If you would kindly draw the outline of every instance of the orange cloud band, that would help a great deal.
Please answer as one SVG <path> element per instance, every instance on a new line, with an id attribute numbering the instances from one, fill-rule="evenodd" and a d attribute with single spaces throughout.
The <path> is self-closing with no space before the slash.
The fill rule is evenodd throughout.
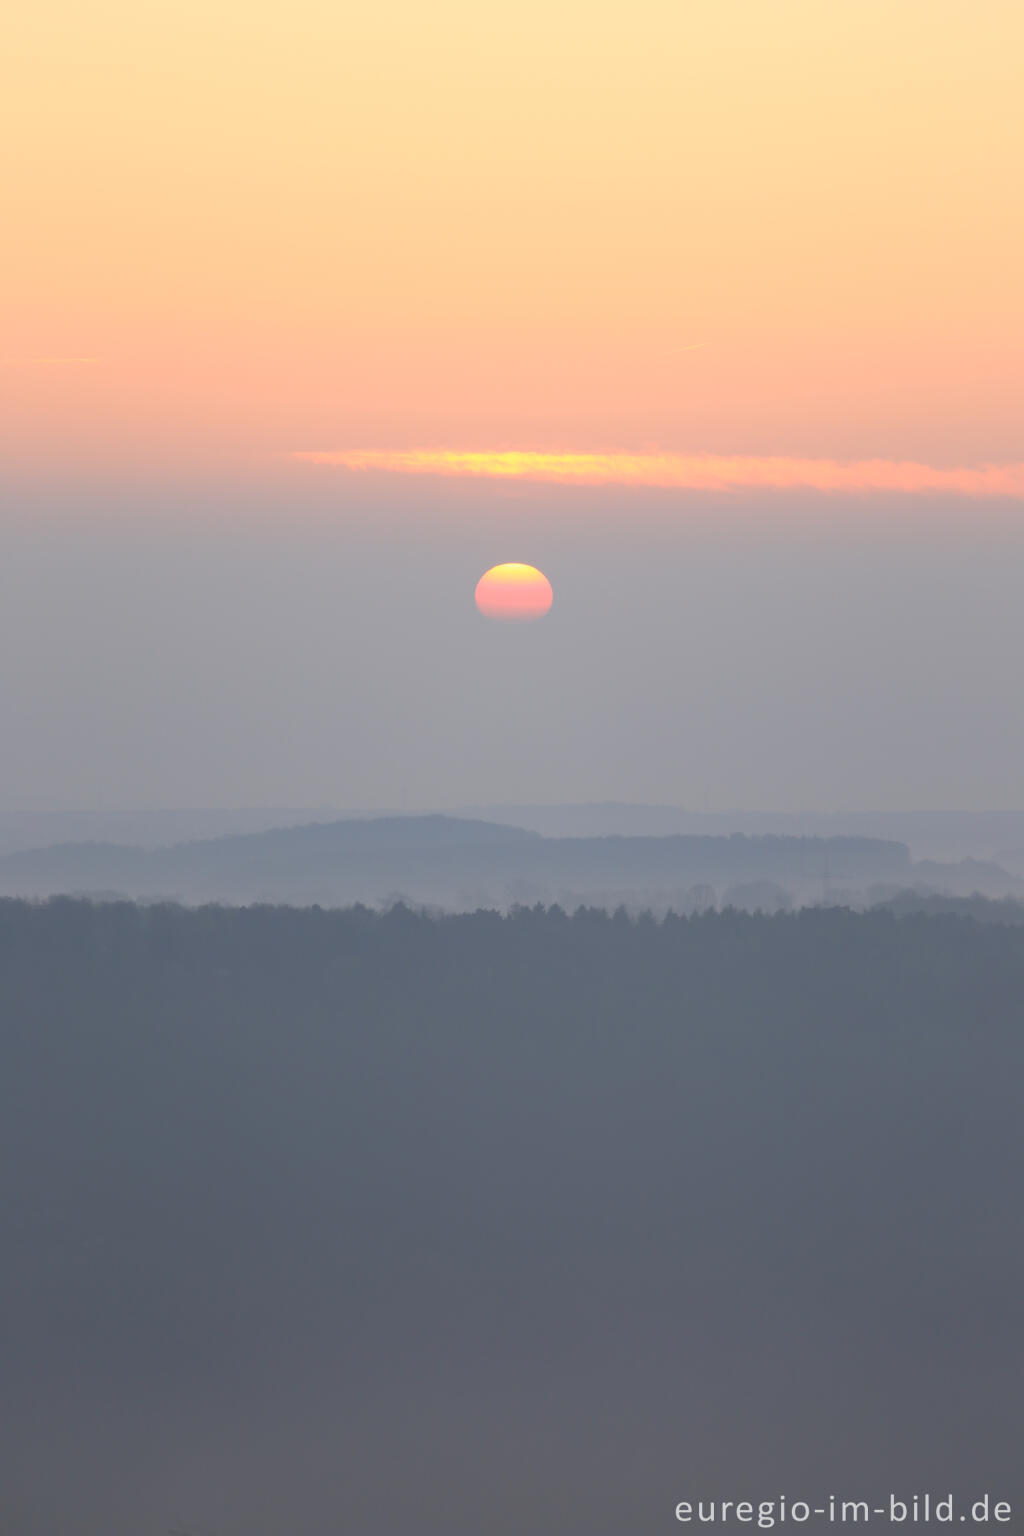
<path id="1" fill-rule="evenodd" d="M 359 471 L 380 471 L 398 474 L 517 479 L 554 483 L 588 485 L 615 484 L 717 491 L 744 489 L 807 489 L 835 492 L 895 491 L 911 494 L 950 493 L 976 497 L 1024 497 L 1024 463 L 945 468 L 911 461 L 880 460 L 849 461 L 788 457 L 689 455 L 674 453 L 553 453 L 520 451 L 401 450 L 344 450 L 298 452 L 297 459 Z"/>

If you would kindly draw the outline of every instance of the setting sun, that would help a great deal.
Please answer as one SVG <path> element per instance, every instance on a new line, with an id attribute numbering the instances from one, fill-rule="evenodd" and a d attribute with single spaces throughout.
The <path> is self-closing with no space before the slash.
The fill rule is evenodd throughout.
<path id="1" fill-rule="evenodd" d="M 537 619 L 545 615 L 550 609 L 553 599 L 552 587 L 546 576 L 534 566 L 521 563 L 502 563 L 491 568 L 480 578 L 475 591 L 476 605 L 481 614 L 490 619 L 521 621 Z"/>

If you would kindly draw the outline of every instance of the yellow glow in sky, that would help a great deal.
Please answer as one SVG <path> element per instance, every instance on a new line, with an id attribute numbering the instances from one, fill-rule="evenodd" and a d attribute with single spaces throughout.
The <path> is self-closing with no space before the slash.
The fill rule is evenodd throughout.
<path id="1" fill-rule="evenodd" d="M 1024 463 L 970 467 L 937 467 L 917 462 L 876 460 L 847 462 L 779 457 L 688 455 L 668 453 L 552 453 L 512 450 L 487 452 L 448 450 L 347 450 L 302 453 L 296 456 L 306 461 L 354 470 L 417 475 L 469 476 L 586 485 L 615 484 L 717 491 L 740 489 L 810 489 L 833 492 L 895 491 L 910 494 L 957 494 L 982 497 L 1024 496 Z"/>

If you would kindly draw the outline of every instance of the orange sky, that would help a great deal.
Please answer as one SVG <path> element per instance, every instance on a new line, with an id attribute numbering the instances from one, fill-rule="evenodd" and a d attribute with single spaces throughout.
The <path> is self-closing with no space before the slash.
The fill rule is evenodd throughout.
<path id="1" fill-rule="evenodd" d="M 1009 0 L 532 0 L 496 7 L 469 0 L 399 0 L 360 8 L 325 0 L 34 1 L 7 20 L 0 83 L 4 119 L 0 457 L 8 462 L 155 465 L 224 455 L 243 464 L 295 451 L 515 448 L 915 461 L 936 467 L 1020 462 L 1024 368 L 1024 211 L 1018 163 L 1024 135 L 1024 6 Z"/>

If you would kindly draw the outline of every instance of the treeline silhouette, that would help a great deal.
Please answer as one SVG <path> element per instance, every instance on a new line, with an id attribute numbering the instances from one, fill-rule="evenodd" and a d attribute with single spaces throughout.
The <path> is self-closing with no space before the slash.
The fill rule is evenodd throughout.
<path id="1" fill-rule="evenodd" d="M 955 896 L 906 890 L 896 894 L 877 906 L 901 917 L 910 915 L 955 916 L 970 918 L 980 922 L 1013 926 L 1024 925 L 1024 901 L 1014 897 L 993 898 L 978 894 L 967 896 Z"/>
<path id="2" fill-rule="evenodd" d="M 1 1516 L 4 1530 L 113 1536 L 177 1525 L 229 1536 L 348 1531 L 616 1536 L 667 1531 L 680 1498 L 882 1497 L 905 1490 L 1017 1499 L 1024 1228 L 1021 1211 L 1024 929 L 954 917 L 815 909 L 765 918 L 731 911 L 658 921 L 591 909 L 526 908 L 435 918 L 409 910 L 182 907 L 0 901 L 0 1199 L 4 1228 Z"/>

